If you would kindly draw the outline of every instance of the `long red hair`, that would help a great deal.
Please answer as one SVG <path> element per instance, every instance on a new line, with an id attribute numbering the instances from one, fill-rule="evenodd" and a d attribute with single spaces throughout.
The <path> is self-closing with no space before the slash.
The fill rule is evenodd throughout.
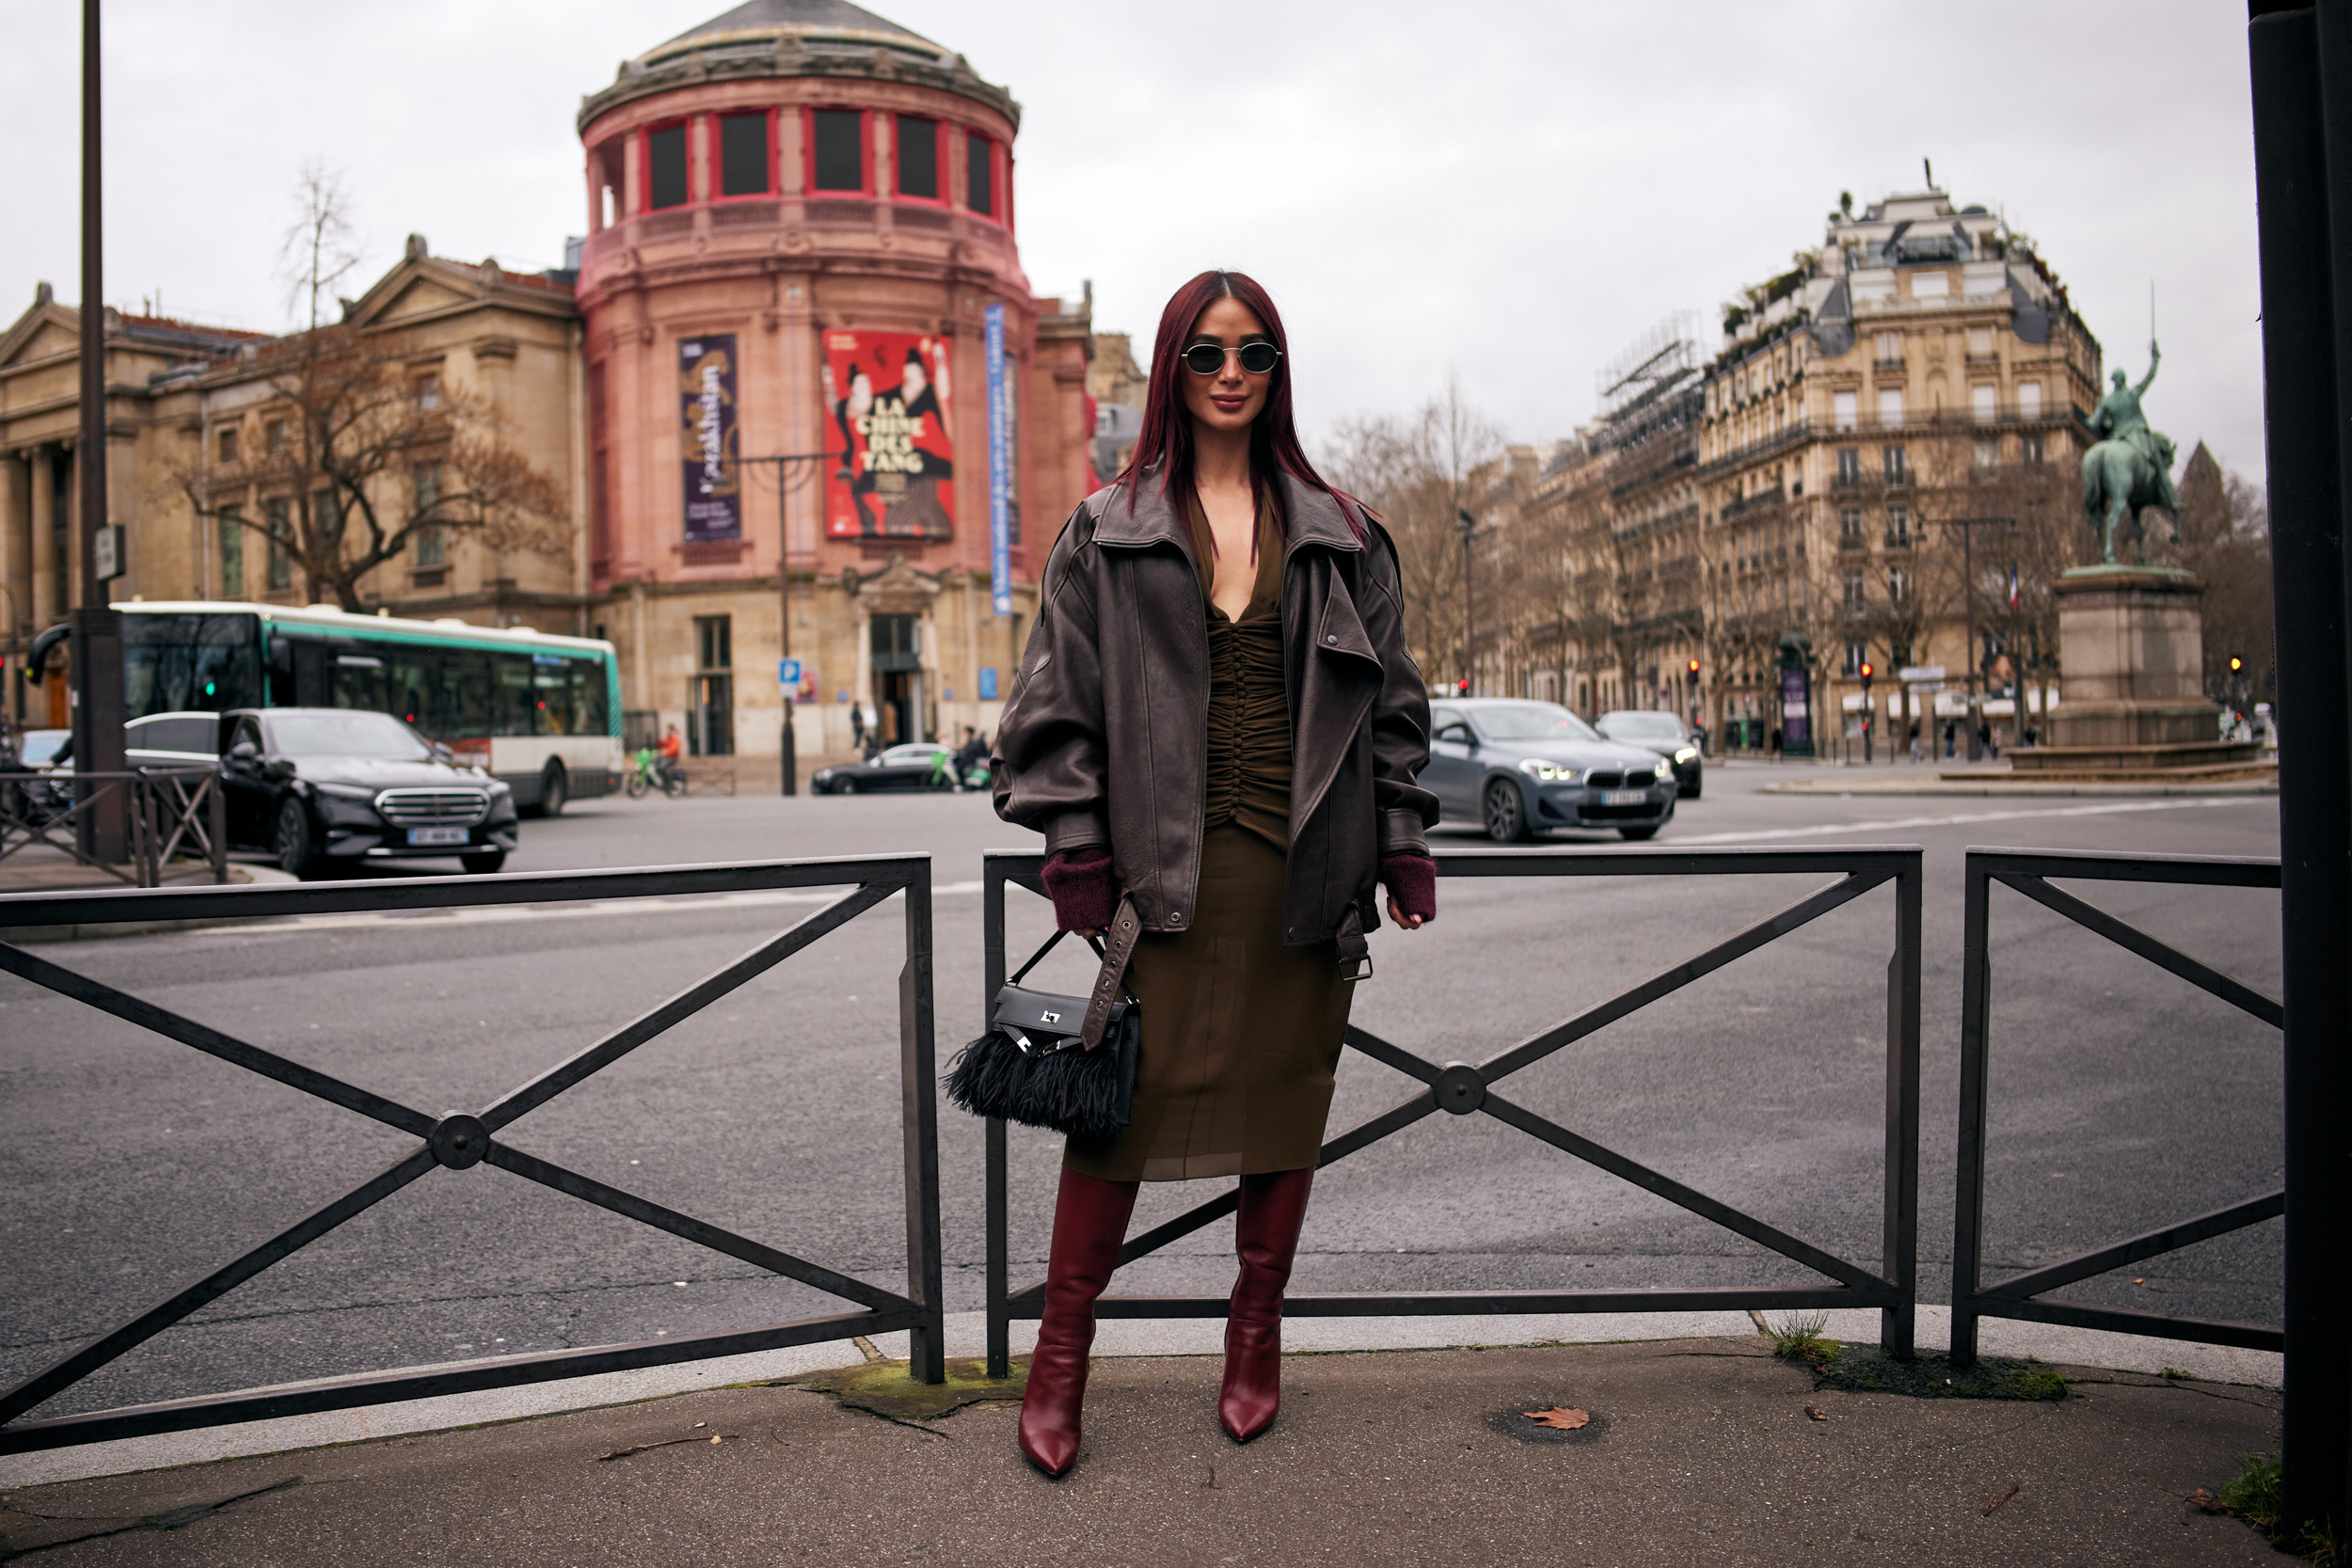
<path id="1" fill-rule="evenodd" d="M 1129 484 L 1127 506 L 1132 515 L 1143 473 L 1159 465 L 1161 493 L 1174 492 L 1180 505 L 1192 500 L 1194 485 L 1192 420 L 1184 403 L 1180 377 L 1191 373 L 1184 367 L 1182 354 L 1201 313 L 1218 298 L 1235 298 L 1256 315 L 1281 356 L 1273 372 L 1265 406 L 1252 427 L 1249 457 L 1253 495 L 1273 499 L 1277 520 L 1288 531 L 1276 476 L 1283 472 L 1333 497 L 1359 542 L 1364 533 L 1354 508 L 1318 474 L 1301 446 L 1295 430 L 1288 343 L 1279 314 L 1265 289 L 1247 274 L 1209 269 L 1179 287 L 1164 309 L 1155 337 L 1141 427 L 1131 462 L 1117 479 Z"/>

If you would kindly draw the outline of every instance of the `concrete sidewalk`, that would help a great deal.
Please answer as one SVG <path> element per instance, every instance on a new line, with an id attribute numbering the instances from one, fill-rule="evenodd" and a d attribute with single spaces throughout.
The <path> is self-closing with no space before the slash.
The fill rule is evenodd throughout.
<path id="1" fill-rule="evenodd" d="M 2245 1454 L 2276 1448 L 2277 1395 L 2262 1388 L 2077 1370 L 2062 1402 L 1922 1399 L 1830 1389 L 1754 1335 L 1612 1344 L 1292 1355 L 1278 1426 L 1245 1449 L 1216 1426 L 1216 1356 L 1104 1357 L 1096 1363 L 1080 1465 L 1059 1483 L 1032 1473 L 1014 1449 L 1015 1406 L 993 1397 L 931 1419 L 884 1418 L 793 1386 L 736 1386 L 515 1422 L 9 1490 L 0 1515 L 6 1549 L 62 1564 L 645 1564 L 921 1563 L 926 1565 L 1409 1563 L 2267 1563 L 2281 1560 L 2245 1525 L 2191 1509 L 2183 1499 L 2234 1475 Z M 1556 1406 L 1588 1413 L 1581 1431 L 1551 1431 L 1526 1417 Z"/>

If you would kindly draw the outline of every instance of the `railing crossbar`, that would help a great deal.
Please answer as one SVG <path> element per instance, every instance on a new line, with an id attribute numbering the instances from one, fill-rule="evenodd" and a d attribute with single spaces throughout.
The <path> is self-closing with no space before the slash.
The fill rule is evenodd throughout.
<path id="1" fill-rule="evenodd" d="M 430 1135 L 436 1119 L 366 1089 L 293 1061 L 8 944 L 0 942 L 0 969 L 172 1040 L 418 1137 Z"/>
<path id="2" fill-rule="evenodd" d="M 1855 1289 L 1883 1286 L 1889 1282 L 1591 1140 L 1562 1128 L 1545 1118 L 1488 1091 L 1480 1110 L 1511 1126 L 1717 1225 Z"/>
<path id="3" fill-rule="evenodd" d="M 1573 1018 L 1479 1064 L 1478 1071 L 1488 1083 L 1512 1073 L 1646 1006 L 1813 921 L 1895 877 L 1899 872 L 1892 868 L 1851 872 L 1841 879 Z"/>
<path id="4" fill-rule="evenodd" d="M 1995 879 L 2018 893 L 2271 1025 L 2283 1028 L 2284 1017 L 2281 1004 L 2220 973 L 2089 903 L 2044 881 L 2040 878 L 2019 874 L 1996 874 Z"/>
<path id="5" fill-rule="evenodd" d="M 428 1147 L 420 1148 L 226 1266 L 0 1396 L 0 1424 L 48 1399 L 436 1168 L 439 1163 Z"/>
<path id="6" fill-rule="evenodd" d="M 2133 1308 L 2091 1307 L 2037 1299 L 2000 1303 L 1995 1309 L 1978 1308 L 1980 1314 L 2021 1321 L 2280 1353 L 2285 1347 L 2284 1332 L 2278 1328 L 2238 1322 L 2178 1318 Z"/>
<path id="7" fill-rule="evenodd" d="M 2282 1215 L 2285 1208 L 2285 1193 L 2281 1190 L 2178 1224 L 2160 1227 L 2122 1243 L 1978 1290 L 1979 1298 L 1993 1301 L 2020 1301 L 2153 1257 L 2159 1256 Z"/>
<path id="8" fill-rule="evenodd" d="M 899 891 L 896 884 L 869 884 L 856 889 L 530 1082 L 515 1089 L 479 1114 L 485 1126 L 494 1132 L 617 1060 Z"/>

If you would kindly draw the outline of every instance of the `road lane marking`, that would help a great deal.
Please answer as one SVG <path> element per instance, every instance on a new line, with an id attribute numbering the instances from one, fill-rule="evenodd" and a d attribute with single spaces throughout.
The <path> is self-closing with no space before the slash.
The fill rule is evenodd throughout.
<path id="1" fill-rule="evenodd" d="M 1678 846 L 1835 835 L 1917 828 L 1960 826 L 1972 823 L 2036 818 L 2068 817 L 2249 804 L 2250 797 L 2221 798 L 2118 802 L 2065 807 L 2027 808 L 1933 816 L 1925 816 L 1695 835 L 1675 835 L 1668 843 Z"/>
<path id="2" fill-rule="evenodd" d="M 280 917 L 256 917 L 253 923 L 199 928 L 181 934 L 217 937 L 351 929 L 434 929 L 449 924 L 524 923 L 576 919 L 620 914 L 652 915 L 660 912 L 770 907 L 797 904 L 829 904 L 845 895 L 847 887 L 827 891 L 776 890 L 681 896 L 602 899 L 555 905 L 538 904 Z M 933 896 L 980 893 L 983 884 L 975 880 L 934 885 Z"/>

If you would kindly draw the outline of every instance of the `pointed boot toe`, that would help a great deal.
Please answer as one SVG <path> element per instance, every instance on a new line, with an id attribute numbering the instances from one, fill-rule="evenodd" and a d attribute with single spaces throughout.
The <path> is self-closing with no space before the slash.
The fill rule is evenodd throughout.
<path id="1" fill-rule="evenodd" d="M 1279 1394 L 1270 1396 L 1257 1393 L 1242 1394 L 1229 1391 L 1221 1397 L 1218 1409 L 1221 1422 L 1230 1437 L 1237 1443 L 1248 1443 L 1263 1433 L 1274 1424 L 1279 1406 Z"/>
<path id="2" fill-rule="evenodd" d="M 1061 1425 L 1049 1420 L 1030 1421 L 1025 1407 L 1019 1430 L 1019 1446 L 1025 1459 L 1047 1477 L 1057 1479 L 1067 1473 L 1074 1462 L 1080 1447 L 1081 1434 L 1074 1425 Z"/>

